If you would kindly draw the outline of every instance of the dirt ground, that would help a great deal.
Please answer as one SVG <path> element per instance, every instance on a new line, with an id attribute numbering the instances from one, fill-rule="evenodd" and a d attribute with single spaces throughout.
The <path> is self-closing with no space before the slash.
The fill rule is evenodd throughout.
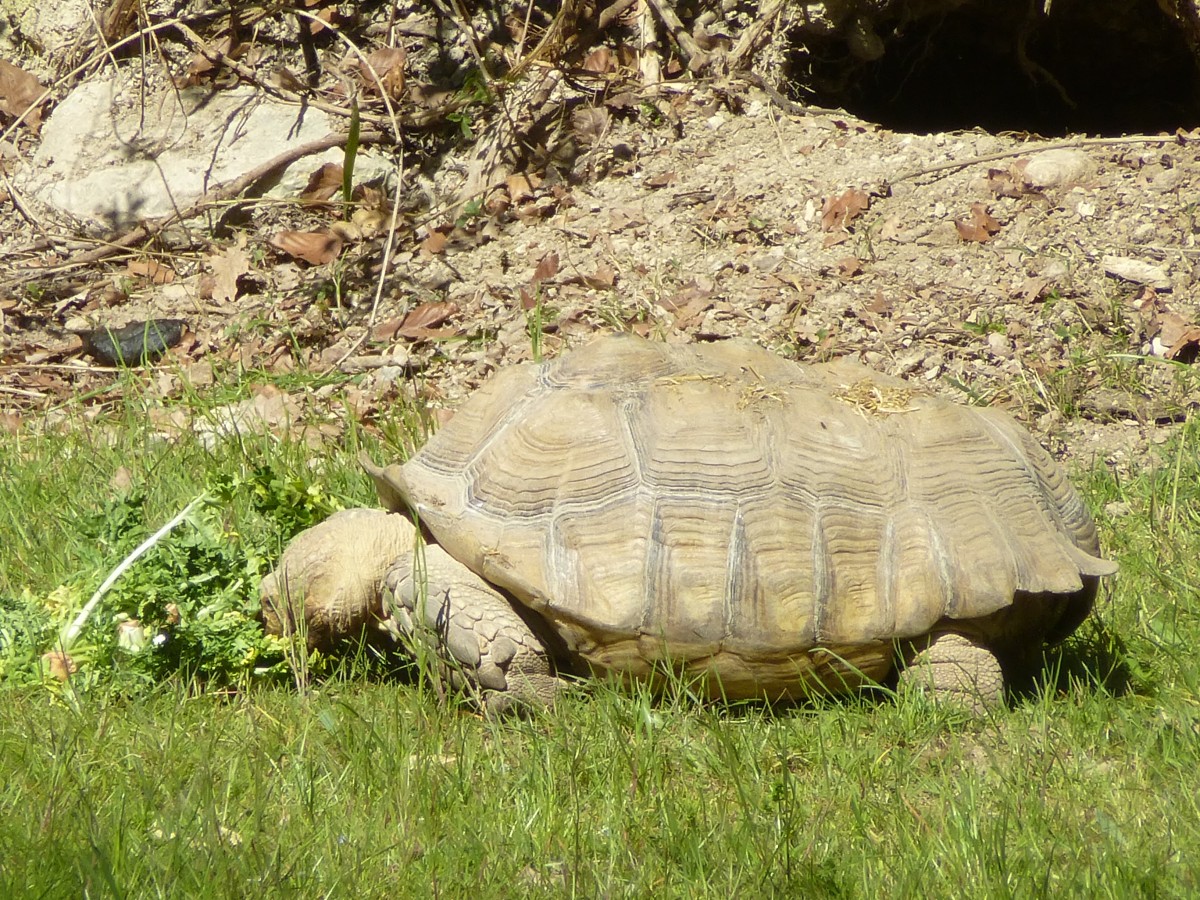
<path id="1" fill-rule="evenodd" d="M 385 150 L 404 180 L 393 249 L 385 253 L 392 192 L 359 194 L 359 230 L 349 229 L 339 204 L 246 203 L 218 218 L 211 210 L 96 262 L 69 266 L 97 246 L 7 191 L 0 206 L 0 404 L 7 429 L 69 425 L 100 415 L 117 400 L 122 373 L 99 362 L 80 333 L 155 317 L 184 320 L 182 338 L 163 358 L 136 367 L 148 398 L 147 423 L 167 437 L 201 425 L 178 399 L 189 389 L 250 372 L 255 396 L 226 412 L 275 430 L 303 428 L 314 446 L 339 439 L 347 414 L 373 425 L 401 398 L 416 397 L 441 416 L 497 368 L 576 345 L 599 331 L 626 329 L 672 342 L 747 337 L 800 361 L 849 356 L 953 399 L 1008 408 L 1061 456 L 1123 468 L 1140 464 L 1199 405 L 1200 291 L 1200 132 L 1056 140 L 979 131 L 915 134 L 891 131 L 841 111 L 803 111 L 759 77 L 716 73 L 693 77 L 667 64 L 661 83 L 650 85 L 619 42 L 596 43 L 572 72 L 535 60 L 519 85 L 460 107 L 437 106 L 442 91 L 420 13 L 412 12 L 390 45 L 379 37 L 366 51 L 400 47 L 408 81 L 394 94 L 406 141 Z M 3 166 L 13 174 L 28 163 L 39 134 L 21 126 L 5 137 Z M 166 49 L 162 66 L 175 78 L 200 66 L 195 45 Z M 327 71 L 354 71 L 344 46 L 331 40 L 318 47 Z M 339 245 L 327 261 L 294 235 L 331 234 Z M 304 64 L 279 41 L 272 51 L 300 71 Z M 364 89 L 364 108 L 383 118 L 379 95 Z M 331 76 L 323 98 L 346 106 Z M 333 380 L 292 377 L 303 372 L 343 373 Z M 499 148 L 500 162 L 488 169 L 487 150 Z"/>

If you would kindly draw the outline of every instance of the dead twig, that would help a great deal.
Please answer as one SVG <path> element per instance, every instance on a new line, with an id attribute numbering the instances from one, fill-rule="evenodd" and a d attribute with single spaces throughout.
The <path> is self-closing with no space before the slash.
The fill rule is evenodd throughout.
<path id="1" fill-rule="evenodd" d="M 761 46 L 765 37 L 771 33 L 774 23 L 786 5 L 786 0 L 768 0 L 760 8 L 752 23 L 742 32 L 728 58 L 729 71 L 736 71 L 746 66 L 750 58 Z"/>
<path id="2" fill-rule="evenodd" d="M 1027 146 L 1016 149 L 954 161 L 908 171 L 887 182 L 893 184 L 931 174 L 962 168 L 981 163 L 1059 149 L 1075 149 L 1085 147 L 1151 143 L 1171 143 L 1181 140 L 1180 135 L 1167 135 L 1130 135 L 1108 138 L 1080 138 L 1064 140 L 1035 147 Z"/>
<path id="3" fill-rule="evenodd" d="M 617 0 L 600 12 L 598 20 L 598 29 L 602 31 L 635 4 L 638 0 Z"/>
<path id="4" fill-rule="evenodd" d="M 668 30 L 679 48 L 690 71 L 696 71 L 708 62 L 708 55 L 699 45 L 686 29 L 670 4 L 665 0 L 646 0 L 650 5 Z"/>
<path id="5" fill-rule="evenodd" d="M 653 12 L 648 0 L 640 0 L 638 18 L 639 44 L 638 65 L 642 83 L 646 87 L 657 86 L 661 81 L 661 62 L 659 58 L 659 45 Z"/>
<path id="6" fill-rule="evenodd" d="M 797 116 L 820 115 L 848 115 L 844 110 L 803 105 L 795 102 L 786 97 L 759 75 L 751 71 L 739 73 L 741 78 L 765 92 L 770 100 L 787 114 Z"/>

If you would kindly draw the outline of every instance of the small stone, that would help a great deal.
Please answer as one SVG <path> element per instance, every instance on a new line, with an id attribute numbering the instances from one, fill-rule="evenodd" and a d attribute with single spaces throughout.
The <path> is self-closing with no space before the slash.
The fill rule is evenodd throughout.
<path id="1" fill-rule="evenodd" d="M 1033 187 L 1042 188 L 1052 187 L 1080 180 L 1090 173 L 1092 166 L 1089 156 L 1081 150 L 1068 148 L 1060 148 L 1036 154 L 1030 158 L 1022 173 L 1024 181 Z"/>
<path id="2" fill-rule="evenodd" d="M 1010 355 L 1012 351 L 1010 342 L 1008 338 L 1005 334 L 998 332 L 990 332 L 987 336 L 987 342 L 990 350 L 997 356 L 1006 357 Z"/>
<path id="3" fill-rule="evenodd" d="M 1111 255 L 1107 255 L 1102 258 L 1102 265 L 1106 273 L 1124 280 L 1139 284 L 1149 285 L 1160 290 L 1170 289 L 1171 283 L 1167 272 L 1164 267 L 1133 258 Z"/>
<path id="4" fill-rule="evenodd" d="M 134 321 L 120 328 L 101 328 L 79 334 L 86 352 L 102 365 L 111 366 L 133 366 L 151 363 L 163 355 L 168 348 L 178 345 L 187 326 L 183 319 L 154 319 L 147 321 Z"/>

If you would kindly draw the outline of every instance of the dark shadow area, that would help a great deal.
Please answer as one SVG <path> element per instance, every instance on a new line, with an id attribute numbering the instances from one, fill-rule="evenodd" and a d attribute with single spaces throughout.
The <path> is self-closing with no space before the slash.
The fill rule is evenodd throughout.
<path id="1" fill-rule="evenodd" d="M 1014 678 L 1010 684 L 1010 695 L 1015 700 L 1027 699 L 1042 693 L 1060 694 L 1068 692 L 1077 684 L 1092 692 L 1100 692 L 1116 697 L 1138 692 L 1127 646 L 1123 640 L 1109 629 L 1100 618 L 1093 616 L 1065 642 L 1045 650 L 1043 668 L 1024 677 Z"/>
<path id="2" fill-rule="evenodd" d="M 816 37 L 802 26 L 795 29 L 789 73 L 793 83 L 812 89 L 798 100 L 821 106 L 840 106 L 858 116 L 896 130 L 924 132 L 981 128 L 991 132 L 1018 131 L 1050 136 L 1081 132 L 1111 136 L 1125 133 L 1170 131 L 1200 125 L 1200 55 L 1189 36 L 1193 25 L 1170 18 L 1154 0 L 1076 2 L 1057 0 L 1047 16 L 1040 1 L 995 0 L 963 4 L 953 11 L 902 20 L 880 20 L 869 23 L 867 40 L 849 25 L 832 34 Z"/>

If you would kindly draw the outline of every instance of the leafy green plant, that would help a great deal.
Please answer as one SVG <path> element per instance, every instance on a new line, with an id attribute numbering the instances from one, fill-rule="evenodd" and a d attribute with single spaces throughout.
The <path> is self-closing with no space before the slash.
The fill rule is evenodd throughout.
<path id="1" fill-rule="evenodd" d="M 252 676 L 280 676 L 286 673 L 287 642 L 264 635 L 259 617 L 258 584 L 283 543 L 339 508 L 322 486 L 264 463 L 239 476 L 218 474 L 210 479 L 208 495 L 187 521 L 162 538 L 115 581 L 86 622 L 77 642 L 66 648 L 79 670 L 71 684 L 82 690 L 115 676 L 127 684 L 153 684 L 174 676 L 216 687 L 240 684 Z M 45 675 L 41 652 L 55 648 L 58 636 L 89 591 L 76 584 L 64 585 L 42 598 L 30 593 L 0 599 L 0 677 L 13 682 L 40 682 Z M 146 518 L 144 491 L 120 492 L 79 522 L 81 535 L 107 561 L 122 560 L 153 530 Z M 244 530 L 233 512 L 236 498 L 247 499 L 259 527 Z"/>

